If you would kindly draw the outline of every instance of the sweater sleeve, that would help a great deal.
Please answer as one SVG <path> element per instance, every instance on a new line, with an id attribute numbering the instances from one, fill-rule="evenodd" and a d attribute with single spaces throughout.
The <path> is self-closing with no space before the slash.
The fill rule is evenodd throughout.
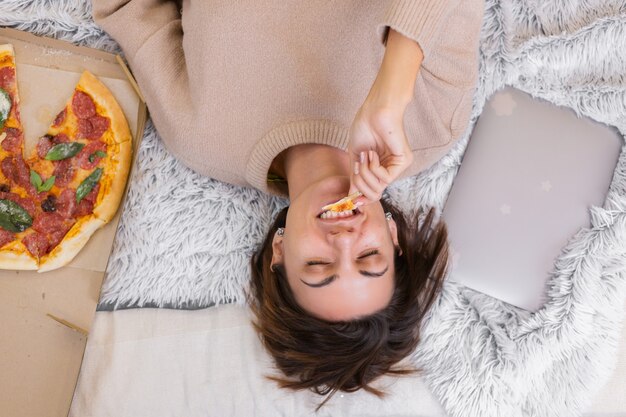
<path id="1" fill-rule="evenodd" d="M 167 148 L 176 155 L 185 147 L 180 132 L 174 129 L 191 111 L 192 107 L 190 99 L 188 76 L 183 45 L 183 30 L 181 20 L 180 1 L 172 0 L 92 0 L 94 21 L 118 42 L 121 47 L 145 98 L 153 121 Z"/>
<path id="2" fill-rule="evenodd" d="M 383 44 L 386 45 L 389 29 L 391 28 L 405 36 L 418 42 L 423 52 L 425 58 L 429 57 L 432 44 L 441 30 L 446 17 L 460 0 L 392 0 L 381 22 L 377 25 L 377 30 Z"/>

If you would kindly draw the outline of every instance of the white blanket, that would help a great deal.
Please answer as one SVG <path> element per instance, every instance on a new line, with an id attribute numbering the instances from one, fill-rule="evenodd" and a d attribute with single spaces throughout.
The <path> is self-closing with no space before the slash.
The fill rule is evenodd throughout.
<path id="1" fill-rule="evenodd" d="M 102 416 L 129 417 L 203 416 L 227 417 L 278 416 L 294 417 L 355 416 L 371 417 L 390 416 L 444 416 L 443 410 L 419 376 L 380 379 L 377 386 L 385 388 L 389 394 L 384 401 L 363 391 L 350 394 L 338 394 L 316 414 L 314 410 L 322 398 L 307 391 L 293 393 L 278 388 L 276 384 L 263 376 L 273 373 L 271 361 L 252 328 L 248 309 L 239 306 L 228 305 L 201 310 L 189 311 L 162 309 L 137 309 L 98 313 L 90 335 L 78 385 L 69 417 L 98 417 Z"/>

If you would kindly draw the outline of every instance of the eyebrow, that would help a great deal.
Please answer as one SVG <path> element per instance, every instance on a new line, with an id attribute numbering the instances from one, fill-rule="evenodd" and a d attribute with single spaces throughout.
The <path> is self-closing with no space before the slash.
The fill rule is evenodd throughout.
<path id="1" fill-rule="evenodd" d="M 306 285 L 313 288 L 319 288 L 328 285 L 338 278 L 338 274 L 334 274 L 322 280 L 321 282 L 313 284 L 314 283 L 309 283 L 301 279 L 299 280 Z M 383 271 L 379 272 L 374 272 L 359 270 L 359 273 L 364 276 L 370 278 L 377 278 L 382 276 L 388 271 L 389 267 L 388 265 Z"/>

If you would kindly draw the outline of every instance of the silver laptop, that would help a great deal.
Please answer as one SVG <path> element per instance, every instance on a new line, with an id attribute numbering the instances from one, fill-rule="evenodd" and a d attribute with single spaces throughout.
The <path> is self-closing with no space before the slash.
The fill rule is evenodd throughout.
<path id="1" fill-rule="evenodd" d="M 539 309 L 545 302 L 545 283 L 554 269 L 554 262 L 567 242 L 578 230 L 591 226 L 589 206 L 603 206 L 624 140 L 617 130 L 586 118 L 578 118 L 573 111 L 532 97 L 518 90 L 507 87 L 490 97 L 476 124 L 444 208 L 443 216 L 448 226 L 452 257 L 450 279 L 516 306 L 532 311 Z"/>

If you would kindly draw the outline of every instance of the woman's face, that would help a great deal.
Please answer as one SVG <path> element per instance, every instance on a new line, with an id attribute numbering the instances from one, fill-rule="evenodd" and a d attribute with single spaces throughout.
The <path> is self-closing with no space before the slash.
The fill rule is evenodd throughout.
<path id="1" fill-rule="evenodd" d="M 394 251 L 397 244 L 397 233 L 395 221 L 386 219 L 380 202 L 359 207 L 360 213 L 349 217 L 330 219 L 319 219 L 321 207 L 344 197 L 349 186 L 349 177 L 335 177 L 317 183 L 303 191 L 291 204 L 287 216 L 284 236 L 274 235 L 272 264 L 283 264 L 291 290 L 300 306 L 319 318 L 334 321 L 347 320 L 371 314 L 387 306 L 394 291 Z"/>

